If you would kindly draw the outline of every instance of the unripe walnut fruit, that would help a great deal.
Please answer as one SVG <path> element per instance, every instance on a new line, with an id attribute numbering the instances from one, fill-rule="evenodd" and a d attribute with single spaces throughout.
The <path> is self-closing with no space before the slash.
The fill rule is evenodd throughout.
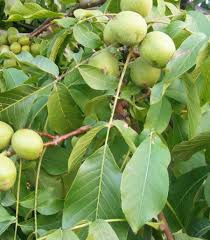
<path id="1" fill-rule="evenodd" d="M 161 74 L 161 70 L 152 66 L 146 62 L 141 58 L 137 58 L 131 65 L 130 70 L 130 75 L 132 80 L 136 85 L 141 87 L 144 86 L 152 87 L 159 79 Z"/>
<path id="2" fill-rule="evenodd" d="M 140 55 L 149 63 L 154 66 L 160 67 L 161 68 L 166 66 L 166 65 L 170 60 L 174 54 L 176 50 L 175 44 L 174 43 L 172 39 L 166 34 L 162 32 L 156 31 L 147 34 L 146 38 L 145 38 L 140 47 Z"/>
<path id="3" fill-rule="evenodd" d="M 40 48 L 41 48 L 40 44 L 36 43 L 35 43 L 31 45 L 31 53 L 34 55 L 39 55 L 40 53 Z"/>
<path id="4" fill-rule="evenodd" d="M 3 191 L 7 191 L 12 188 L 15 182 L 17 174 L 17 171 L 15 165 L 12 160 L 7 157 L 0 155 L 0 192 Z"/>
<path id="5" fill-rule="evenodd" d="M 5 45 L 1 45 L 3 46 L 0 46 L 0 54 L 5 53 L 10 51 L 9 46 Z"/>
<path id="6" fill-rule="evenodd" d="M 30 46 L 28 45 L 24 45 L 26 46 L 22 46 L 22 51 L 25 51 L 30 52 Z"/>
<path id="7" fill-rule="evenodd" d="M 8 41 L 10 44 L 14 43 L 18 41 L 18 35 L 16 34 L 11 34 L 13 35 L 8 35 Z"/>
<path id="8" fill-rule="evenodd" d="M 7 31 L 8 35 L 12 35 L 16 34 L 17 35 L 18 34 L 18 30 L 16 28 L 12 27 L 10 27 L 10 29 L 9 27 Z"/>
<path id="9" fill-rule="evenodd" d="M 11 126 L 4 122 L 0 121 L 0 150 L 4 149 L 9 146 L 12 136 L 14 133 L 14 132 Z"/>
<path id="10" fill-rule="evenodd" d="M 104 40 L 105 43 L 109 45 L 110 44 L 112 44 L 116 42 L 114 38 L 111 25 L 112 25 L 112 21 L 109 21 L 105 27 L 104 30 L 103 34 Z"/>
<path id="11" fill-rule="evenodd" d="M 41 137 L 35 132 L 33 130 L 27 129 L 23 129 L 16 131 L 12 138 L 12 146 L 14 150 L 17 154 L 20 157 L 26 160 L 35 160 L 39 158 L 43 150 L 43 141 Z"/>
<path id="12" fill-rule="evenodd" d="M 118 43 L 129 46 L 133 46 L 138 44 L 143 40 L 146 35 L 147 31 L 147 25 L 145 20 L 142 16 L 135 12 L 129 11 L 124 11 L 117 14 L 115 18 L 111 20 L 111 30 L 114 38 Z"/>
<path id="13" fill-rule="evenodd" d="M 0 45 L 6 45 L 8 42 L 7 37 L 7 33 L 5 32 L 3 33 L 1 33 L 0 36 Z"/>
<path id="14" fill-rule="evenodd" d="M 142 15 L 142 16 L 146 16 L 149 15 L 152 9 L 153 4 L 153 0 L 121 0 L 121 10 L 124 11 L 133 11 L 138 13 Z"/>
<path id="15" fill-rule="evenodd" d="M 102 70 L 103 70 L 104 73 L 108 75 L 117 76 L 115 77 L 119 76 L 119 63 L 117 58 L 111 53 L 106 49 L 103 50 L 98 52 L 91 57 L 89 61 L 89 65 L 96 67 Z"/>
<path id="16" fill-rule="evenodd" d="M 10 49 L 14 54 L 19 54 L 21 51 L 21 45 L 19 43 L 15 42 L 11 44 Z"/>
<path id="17" fill-rule="evenodd" d="M 20 37 L 18 41 L 22 46 L 25 45 L 29 45 L 30 41 L 30 40 L 29 36 L 23 36 L 21 37 Z"/>

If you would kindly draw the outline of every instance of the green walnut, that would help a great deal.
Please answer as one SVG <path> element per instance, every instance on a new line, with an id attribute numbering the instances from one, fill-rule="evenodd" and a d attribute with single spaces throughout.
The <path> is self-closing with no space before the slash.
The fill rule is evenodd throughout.
<path id="1" fill-rule="evenodd" d="M 161 70 L 152 66 L 145 61 L 141 58 L 137 58 L 131 65 L 130 70 L 130 75 L 132 80 L 136 85 L 141 87 L 145 86 L 152 87 L 159 79 L 161 74 Z"/>
<path id="2" fill-rule="evenodd" d="M 35 56 L 40 54 L 41 45 L 37 43 L 35 43 L 31 45 L 31 51 L 32 55 L 36 55 Z"/>
<path id="3" fill-rule="evenodd" d="M 17 65 L 17 63 L 15 59 L 5 59 L 3 63 L 4 68 L 10 68 L 18 66 Z"/>
<path id="4" fill-rule="evenodd" d="M 21 37 L 20 37 L 18 41 L 20 44 L 20 45 L 24 46 L 25 45 L 29 45 L 30 44 L 30 40 L 29 36 L 23 36 Z"/>
<path id="5" fill-rule="evenodd" d="M 8 42 L 8 37 L 6 32 L 2 33 L 1 32 L 0 39 L 0 45 L 6 45 Z"/>
<path id="6" fill-rule="evenodd" d="M 89 65 L 96 67 L 102 70 L 105 74 L 113 76 L 119 76 L 119 63 L 117 58 L 111 53 L 106 49 L 103 50 L 98 52 L 91 57 L 89 61 Z"/>
<path id="7" fill-rule="evenodd" d="M 25 45 L 23 46 L 22 47 L 22 51 L 25 51 L 30 52 L 30 46 L 29 45 Z"/>
<path id="8" fill-rule="evenodd" d="M 17 29 L 13 27 L 10 27 L 10 29 L 9 27 L 7 31 L 8 35 L 18 35 L 18 33 L 19 33 Z"/>
<path id="9" fill-rule="evenodd" d="M 3 45 L 1 46 L 0 47 L 0 54 L 5 53 L 10 51 L 10 50 L 8 45 Z"/>
<path id="10" fill-rule="evenodd" d="M 166 66 L 166 65 L 170 60 L 174 54 L 176 50 L 175 44 L 174 43 L 172 39 L 166 34 L 162 32 L 156 31 L 147 34 L 146 38 L 145 38 L 140 47 L 140 55 L 149 63 L 154 66 L 160 67 L 161 68 Z"/>
<path id="11" fill-rule="evenodd" d="M 14 54 L 19 54 L 20 53 L 22 48 L 21 49 L 21 45 L 17 42 L 15 42 L 11 44 L 10 49 Z"/>
<path id="12" fill-rule="evenodd" d="M 104 38 L 104 42 L 109 45 L 116 43 L 116 39 L 115 41 L 112 30 L 112 21 L 109 21 L 106 25 L 104 29 L 103 36 Z"/>
<path id="13" fill-rule="evenodd" d="M 121 0 L 121 10 L 124 11 L 133 11 L 138 13 L 142 15 L 143 16 L 148 16 L 150 13 L 152 9 L 153 4 L 153 0 Z"/>
<path id="14" fill-rule="evenodd" d="M 8 41 L 10 44 L 14 43 L 18 41 L 18 35 L 16 34 L 12 34 L 14 35 L 8 35 Z"/>
<path id="15" fill-rule="evenodd" d="M 124 11 L 119 13 L 118 13 L 115 18 L 111 20 L 111 30 L 114 38 L 118 43 L 129 46 L 133 46 L 138 44 L 145 38 L 147 31 L 147 25 L 145 20 L 142 16 L 135 12 L 129 11 Z"/>
<path id="16" fill-rule="evenodd" d="M 1 155 L 0 156 L 0 192 L 3 191 L 7 191 L 13 187 L 16 180 L 17 172 L 15 165 L 11 159 L 5 156 Z"/>
<path id="17" fill-rule="evenodd" d="M 14 132 L 11 126 L 4 122 L 0 121 L 0 150 L 4 149 L 9 146 L 11 139 L 14 133 Z"/>
<path id="18" fill-rule="evenodd" d="M 22 158 L 26 160 L 35 160 L 39 158 L 43 150 L 43 141 L 41 137 L 35 132 L 33 130 L 27 129 L 21 129 L 16 132 L 15 133 L 12 138 L 12 146 L 17 155 Z"/>

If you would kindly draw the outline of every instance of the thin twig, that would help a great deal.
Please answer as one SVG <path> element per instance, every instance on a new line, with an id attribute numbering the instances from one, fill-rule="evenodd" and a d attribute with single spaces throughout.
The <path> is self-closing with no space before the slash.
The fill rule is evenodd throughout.
<path id="1" fill-rule="evenodd" d="M 35 195 L 34 199 L 35 197 L 34 204 L 34 222 L 35 232 L 34 230 L 35 235 L 35 239 L 39 238 L 38 237 L 38 220 L 37 216 L 38 200 L 38 194 L 39 184 L 39 180 L 41 168 L 43 157 L 45 153 L 46 149 L 45 147 L 44 149 L 38 163 L 37 172 L 36 178 L 35 189 Z"/>
<path id="2" fill-rule="evenodd" d="M 79 135 L 86 132 L 91 129 L 91 126 L 87 125 L 82 127 L 81 127 L 71 132 L 61 136 L 56 136 L 53 141 L 46 142 L 44 145 L 45 147 L 56 146 L 58 145 L 69 138 L 75 136 Z"/>
<path id="3" fill-rule="evenodd" d="M 97 0 L 93 2 L 89 0 L 82 3 L 79 3 L 75 4 L 75 6 L 71 8 L 69 12 L 65 15 L 71 17 L 72 17 L 75 10 L 80 8 L 85 9 L 94 7 L 99 6 L 100 6 L 106 2 L 106 0 Z M 33 31 L 30 35 L 31 39 L 32 38 L 39 35 L 50 27 L 53 23 L 53 19 L 47 19 L 46 21 Z"/>
<path id="4" fill-rule="evenodd" d="M 49 133 L 45 132 L 37 132 L 40 136 L 49 138 L 50 139 L 54 139 L 57 137 Z"/>
<path id="5" fill-rule="evenodd" d="M 163 212 L 162 212 L 158 215 L 158 219 L 162 222 L 161 227 L 161 229 L 164 233 L 167 239 L 168 240 L 174 240 L 173 234 L 172 233 L 170 229 L 167 221 Z"/>
<path id="6" fill-rule="evenodd" d="M 20 159 L 19 168 L 18 178 L 17 189 L 16 209 L 16 216 L 15 225 L 14 240 L 18 239 L 17 238 L 18 223 L 19 211 L 20 194 L 20 192 L 21 179 L 22 171 L 22 159 Z"/>

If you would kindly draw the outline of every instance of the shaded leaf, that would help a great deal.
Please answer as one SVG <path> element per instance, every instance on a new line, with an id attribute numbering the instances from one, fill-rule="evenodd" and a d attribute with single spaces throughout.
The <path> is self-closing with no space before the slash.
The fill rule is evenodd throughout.
<path id="1" fill-rule="evenodd" d="M 89 221 L 93 221 L 97 219 L 110 219 L 121 218 L 122 214 L 120 206 L 121 205 L 120 194 L 120 187 L 121 175 L 120 171 L 110 150 L 107 148 L 104 154 L 104 147 L 102 147 L 89 157 L 86 160 L 81 166 L 75 179 L 75 180 L 66 197 L 64 209 L 63 214 L 63 220 L 62 225 L 64 229 L 67 228 L 72 227 L 84 220 Z"/>
<path id="2" fill-rule="evenodd" d="M 82 160 L 89 146 L 92 141 L 96 136 L 105 126 L 106 125 L 102 124 L 92 129 L 85 134 L 81 137 L 79 139 L 73 149 L 70 155 L 68 162 L 68 167 L 69 171 L 72 171 L 76 169 L 80 166 Z"/>
<path id="3" fill-rule="evenodd" d="M 189 141 L 185 141 L 175 146 L 172 152 L 173 159 L 176 161 L 185 161 L 189 159 L 193 154 L 206 148 L 207 148 L 208 145 L 210 141 L 210 132 L 204 132 L 196 136 L 190 140 Z"/>
<path id="4" fill-rule="evenodd" d="M 49 122 L 50 125 L 53 130 L 61 134 L 66 133 L 81 126 L 82 118 L 81 112 L 80 110 L 75 103 L 69 92 L 69 91 L 63 84 L 59 83 L 60 84 L 54 85 L 54 89 L 52 93 L 49 98 L 47 106 L 48 106 Z"/>
<path id="5" fill-rule="evenodd" d="M 128 145 L 133 153 L 136 151 L 136 147 L 135 143 L 138 136 L 138 134 L 124 122 L 119 120 L 114 120 L 112 124 L 116 127 L 121 134 L 125 141 Z"/>

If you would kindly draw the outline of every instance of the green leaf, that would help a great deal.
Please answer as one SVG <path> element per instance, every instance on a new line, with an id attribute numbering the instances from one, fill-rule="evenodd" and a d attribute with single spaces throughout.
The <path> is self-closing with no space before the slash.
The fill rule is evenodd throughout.
<path id="1" fill-rule="evenodd" d="M 17 21 L 29 19 L 36 19 L 55 18 L 62 17 L 63 15 L 64 14 L 60 13 L 53 12 L 41 7 L 41 6 L 35 3 L 28 3 L 22 4 L 20 0 L 16 0 L 14 5 L 11 8 L 9 12 L 9 17 L 7 21 Z"/>
<path id="2" fill-rule="evenodd" d="M 210 141 L 210 132 L 204 132 L 196 136 L 190 140 L 189 141 L 185 141 L 175 146 L 172 152 L 173 159 L 176 161 L 185 161 L 189 159 L 193 154 L 206 148 L 207 148 L 208 145 Z"/>
<path id="3" fill-rule="evenodd" d="M 59 52 L 60 51 L 62 46 L 63 46 L 64 42 L 69 34 L 70 34 L 70 31 L 65 29 L 60 31 L 56 34 L 55 34 L 50 43 L 49 46 L 48 50 L 47 55 L 51 61 L 55 61 Z"/>
<path id="4" fill-rule="evenodd" d="M 54 62 L 47 58 L 42 56 L 36 56 L 31 62 L 32 65 L 35 66 L 41 70 L 47 73 L 51 74 L 56 77 L 59 75 L 59 71 L 58 67 Z"/>
<path id="5" fill-rule="evenodd" d="M 201 118 L 201 112 L 200 101 L 197 89 L 195 85 L 190 78 L 189 78 L 187 74 L 185 79 L 184 84 L 185 89 L 187 98 L 186 99 L 187 107 L 188 111 L 189 129 L 189 136 L 190 138 L 194 137 L 197 131 L 198 126 Z"/>
<path id="6" fill-rule="evenodd" d="M 9 90 L 18 86 L 22 84 L 30 78 L 21 70 L 19 70 L 14 68 L 10 68 L 8 69 L 4 69 L 3 71 L 3 75 L 5 82 L 5 84 L 7 88 L 7 90 Z"/>
<path id="7" fill-rule="evenodd" d="M 80 166 L 82 160 L 89 146 L 92 141 L 101 130 L 105 128 L 105 125 L 103 124 L 92 129 L 85 134 L 81 137 L 79 139 L 73 149 L 70 155 L 68 162 L 68 167 L 69 171 L 72 171 L 76 169 Z"/>
<path id="8" fill-rule="evenodd" d="M 76 19 L 72 17 L 64 17 L 66 18 L 58 19 L 53 20 L 53 22 L 64 28 L 67 28 L 68 29 L 76 23 Z"/>
<path id="9" fill-rule="evenodd" d="M 119 240 L 119 239 L 114 231 L 110 225 L 106 222 L 102 220 L 96 220 L 96 221 L 91 224 L 90 223 L 88 236 L 86 240 Z"/>
<path id="10" fill-rule="evenodd" d="M 121 207 L 120 192 L 121 173 L 110 150 L 107 148 L 105 153 L 104 146 L 89 157 L 86 160 L 81 166 L 75 179 L 73 184 L 68 193 L 66 197 L 64 209 L 63 214 L 63 222 L 62 224 L 64 229 L 67 228 L 72 227 L 84 220 L 89 221 L 93 221 L 97 219 L 118 219 L 122 217 Z M 104 153 L 105 157 L 104 159 L 103 157 Z"/>
<path id="11" fill-rule="evenodd" d="M 118 120 L 114 120 L 112 124 L 116 127 L 121 134 L 125 141 L 128 145 L 133 153 L 136 151 L 136 147 L 135 142 L 138 136 L 138 134 L 123 121 Z"/>
<path id="12" fill-rule="evenodd" d="M 46 73 L 53 75 L 54 77 L 58 77 L 59 73 L 59 69 L 57 65 L 52 61 L 49 59 L 45 57 L 40 55 L 33 58 L 33 57 L 30 53 L 26 52 L 21 52 L 20 54 L 16 55 L 16 59 L 21 63 L 31 67 L 32 69 L 33 67 L 34 72 L 38 70 L 42 72 L 41 73 L 45 72 Z"/>
<path id="13" fill-rule="evenodd" d="M 174 80 L 178 78 L 196 64 L 196 60 L 199 52 L 208 41 L 208 39 L 205 34 L 201 33 L 194 33 L 183 42 L 180 47 L 175 53 L 173 57 L 166 67 L 166 73 L 164 77 L 164 81 L 166 82 L 170 82 L 170 83 Z"/>
<path id="14" fill-rule="evenodd" d="M 15 221 L 15 217 L 10 215 L 5 208 L 0 205 L 0 235 L 8 229 L 10 225 L 14 223 Z"/>
<path id="15" fill-rule="evenodd" d="M 210 23 L 208 19 L 205 15 L 198 11 L 189 11 L 186 16 L 186 29 L 190 31 L 191 32 L 195 33 L 196 32 L 200 32 L 206 34 L 206 36 L 210 37 Z"/>
<path id="16" fill-rule="evenodd" d="M 3 222 L 9 221 L 13 221 L 15 218 L 15 217 L 10 215 L 4 207 L 0 205 L 0 220 L 1 224 Z"/>
<path id="17" fill-rule="evenodd" d="M 49 98 L 47 106 L 48 106 L 48 113 L 49 123 L 52 129 L 58 133 L 62 134 L 68 132 L 81 126 L 82 122 L 82 117 L 81 112 L 73 100 L 68 90 L 63 84 L 59 83 L 60 84 L 54 85 L 54 89 L 52 93 Z"/>
<path id="18" fill-rule="evenodd" d="M 25 125 L 29 114 L 33 103 L 36 98 L 36 94 L 38 91 L 38 89 L 34 87 L 26 85 L 21 85 L 11 90 L 1 93 L 0 94 L 0 119 L 3 121 L 7 122 L 15 127 L 16 129 L 23 128 Z"/>
<path id="19" fill-rule="evenodd" d="M 165 204 L 167 200 L 168 191 L 169 187 L 169 179 L 168 175 L 167 168 L 170 162 L 170 153 L 168 149 L 161 141 L 159 137 L 154 134 L 150 134 L 140 145 L 127 165 L 123 173 L 121 187 L 121 191 L 122 205 L 123 211 L 133 231 L 137 233 L 140 228 L 148 221 L 149 221 L 159 213 L 163 209 Z"/>
<path id="20" fill-rule="evenodd" d="M 96 90 L 104 90 L 115 89 L 117 86 L 117 82 L 116 78 L 113 77 L 102 72 L 103 71 L 95 67 L 88 65 L 81 65 L 78 69 L 84 80 L 90 87 Z"/>
<path id="21" fill-rule="evenodd" d="M 205 198 L 207 202 L 209 207 L 210 207 L 210 174 L 209 174 L 206 180 L 204 187 L 204 192 Z"/>
<path id="22" fill-rule="evenodd" d="M 191 222 L 194 217 L 193 211 L 195 210 L 196 197 L 198 193 L 199 193 L 201 189 L 200 188 L 205 181 L 208 175 L 209 171 L 209 167 L 200 167 L 180 177 L 173 182 L 170 187 L 169 196 L 168 200 L 181 221 L 185 228 L 189 227 L 191 224 Z"/>
<path id="23" fill-rule="evenodd" d="M 42 167 L 44 168 L 46 172 L 52 175 L 61 175 L 68 172 L 68 159 L 69 153 L 67 149 L 56 146 L 57 147 L 49 148 L 47 149 L 43 157 L 42 163 Z"/>
<path id="24" fill-rule="evenodd" d="M 199 238 L 195 238 L 190 236 L 185 233 L 179 232 L 181 233 L 178 233 L 174 235 L 175 239 L 176 240 L 202 240 Z"/>
<path id="25" fill-rule="evenodd" d="M 166 99 L 168 98 L 163 97 L 161 101 L 150 106 L 147 116 L 144 128 L 153 130 L 160 134 L 166 129 L 169 123 L 171 116 L 172 112 L 172 108 L 170 102 Z"/>
<path id="26" fill-rule="evenodd" d="M 99 36 L 95 33 L 91 31 L 90 30 L 85 24 L 78 24 L 74 26 L 73 31 L 74 37 L 77 42 L 84 46 L 88 48 L 94 49 L 100 47 L 102 43 Z"/>
<path id="27" fill-rule="evenodd" d="M 210 230 L 210 222 L 208 218 L 204 217 L 200 219 L 197 219 L 193 220 L 188 229 L 189 229 L 189 234 L 193 236 L 197 237 L 201 237 L 198 240 L 203 240 L 206 234 L 207 236 Z M 198 239 L 196 238 L 196 240 Z"/>

